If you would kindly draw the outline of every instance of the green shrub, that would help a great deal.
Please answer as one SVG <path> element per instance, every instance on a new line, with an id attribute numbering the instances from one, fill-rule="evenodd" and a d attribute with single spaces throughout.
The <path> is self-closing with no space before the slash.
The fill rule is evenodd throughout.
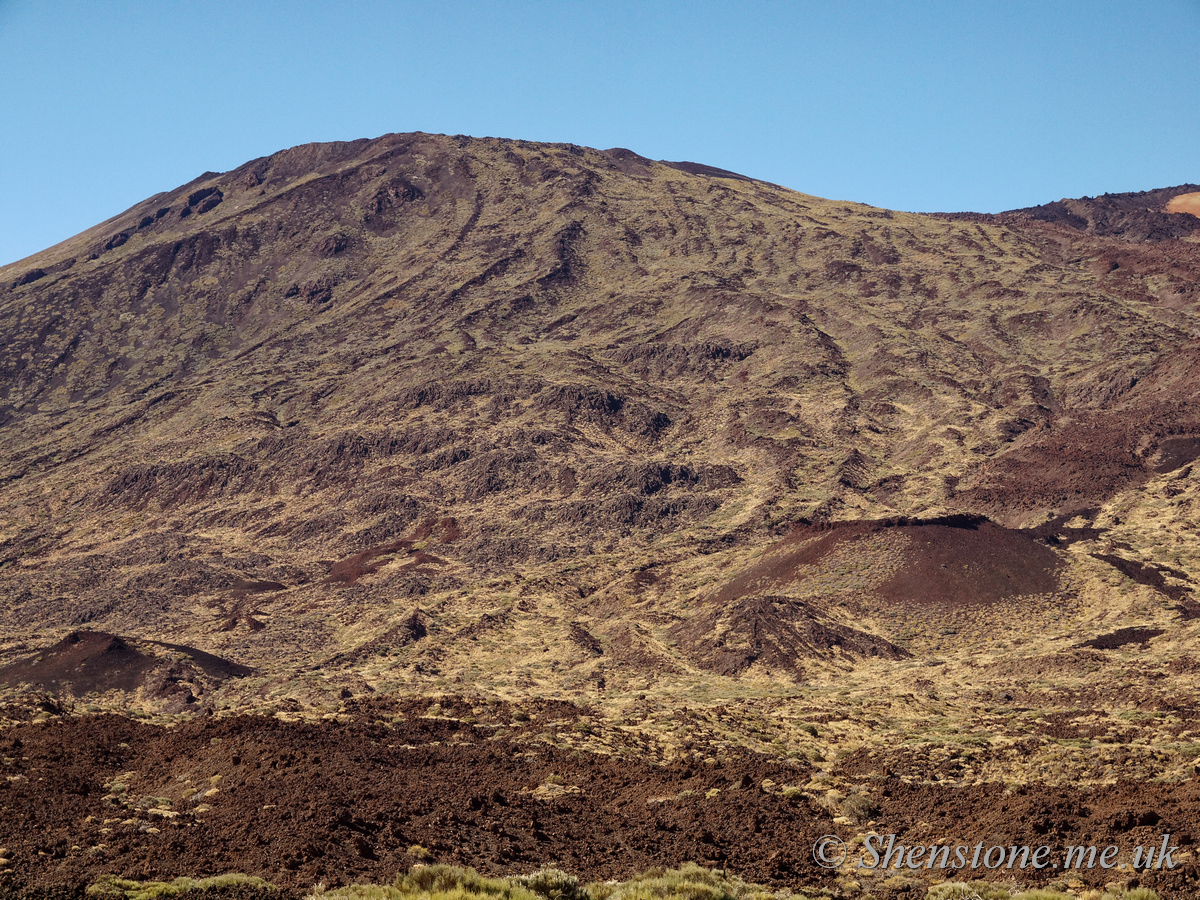
<path id="1" fill-rule="evenodd" d="M 578 878 L 555 868 L 545 868 L 526 876 L 518 876 L 512 880 L 546 900 L 588 900 L 588 895 L 579 882 Z"/>
<path id="2" fill-rule="evenodd" d="M 260 878 L 234 873 L 198 879 L 186 877 L 177 877 L 170 882 L 150 881 L 141 882 L 111 875 L 100 878 L 85 890 L 88 895 L 106 900 L 152 900 L 183 895 L 195 891 L 204 891 L 210 888 L 244 886 L 267 890 L 276 890 L 275 886 Z"/>
<path id="3" fill-rule="evenodd" d="M 626 882 L 612 885 L 604 884 L 590 884 L 587 889 L 593 900 L 756 900 L 775 897 L 772 893 L 757 885 L 748 884 L 721 872 L 703 868 L 693 863 L 686 863 L 677 870 L 651 870 Z"/>
<path id="4" fill-rule="evenodd" d="M 848 817 L 857 823 L 864 823 L 877 813 L 877 807 L 871 799 L 864 794 L 853 794 L 845 798 L 842 804 L 842 814 Z"/>
<path id="5" fill-rule="evenodd" d="M 969 884 L 958 882 L 945 883 L 932 887 L 927 894 L 926 900 L 1010 900 L 1010 893 L 1001 887 L 984 882 L 977 881 Z"/>
<path id="6" fill-rule="evenodd" d="M 977 900 L 978 896 L 966 883 L 948 882 L 931 887 L 926 896 L 926 900 Z"/>
<path id="7" fill-rule="evenodd" d="M 974 881 L 969 884 L 958 882 L 935 885 L 927 893 L 926 900 L 1071 900 L 1075 895 L 1047 888 L 1037 888 L 1026 890 L 1010 889 L 983 881 Z M 1157 894 L 1149 889 L 1141 888 L 1131 891 L 1123 891 L 1118 889 L 1116 893 L 1111 889 L 1103 895 L 1103 900 L 1159 900 Z"/>

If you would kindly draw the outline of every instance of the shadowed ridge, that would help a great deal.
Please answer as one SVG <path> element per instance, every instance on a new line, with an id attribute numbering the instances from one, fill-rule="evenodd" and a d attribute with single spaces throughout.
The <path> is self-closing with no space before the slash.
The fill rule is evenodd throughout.
<path id="1" fill-rule="evenodd" d="M 725 169 L 689 161 L 673 161 L 661 160 L 659 163 L 690 174 L 747 181 L 754 181 L 758 180 Z"/>
<path id="2" fill-rule="evenodd" d="M 1059 225 L 1090 234 L 1117 238 L 1124 241 L 1153 243 L 1186 238 L 1200 231 L 1200 218 L 1188 209 L 1176 209 L 1171 204 L 1175 198 L 1200 192 L 1200 185 L 1189 184 L 1153 190 L 1111 194 L 1055 201 L 1031 207 L 1009 210 L 996 214 L 966 212 L 958 213 L 930 213 L 938 217 L 954 221 L 991 222 L 999 224 L 1017 224 L 1024 220 Z"/>

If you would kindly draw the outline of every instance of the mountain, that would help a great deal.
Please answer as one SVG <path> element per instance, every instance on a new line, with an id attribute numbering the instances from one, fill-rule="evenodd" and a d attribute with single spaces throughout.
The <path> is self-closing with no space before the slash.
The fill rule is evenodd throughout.
<path id="1" fill-rule="evenodd" d="M 516 728 L 511 738 L 605 757 L 635 752 L 657 760 L 789 760 L 819 816 L 828 790 L 867 797 L 894 818 L 919 801 L 878 794 L 886 771 L 974 790 L 979 783 L 1104 785 L 1117 770 L 1132 778 L 1191 778 L 1184 736 L 1195 716 L 1197 604 L 1200 333 L 1200 220 L 1189 211 L 1197 186 L 1070 201 L 997 215 L 916 215 L 821 199 L 706 165 L 650 161 L 628 150 L 415 134 L 293 148 L 153 197 L 89 231 L 0 271 L 0 678 L 12 721 L 113 711 L 179 723 L 205 711 L 312 721 L 390 721 L 389 703 L 413 703 L 406 714 L 486 721 L 497 704 L 556 727 Z M 83 636 L 101 662 L 120 650 L 119 678 L 46 676 Z M 186 689 L 149 689 L 136 673 L 171 674 L 158 659 L 187 663 Z M 772 868 L 755 856 L 757 878 L 820 880 L 811 863 Z M 1135 733 L 1157 752 L 1134 758 L 1122 749 Z M 1115 735 L 1098 752 L 1059 742 Z M 311 852 L 290 877 L 318 877 Z"/>

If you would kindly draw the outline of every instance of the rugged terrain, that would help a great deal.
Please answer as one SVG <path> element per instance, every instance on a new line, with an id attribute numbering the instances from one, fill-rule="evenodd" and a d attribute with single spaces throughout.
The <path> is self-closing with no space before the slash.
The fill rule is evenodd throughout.
<path id="1" fill-rule="evenodd" d="M 653 162 L 628 151 L 416 134 L 294 148 L 159 195 L 77 237 L 0 271 L 0 667 L 11 773 L 0 785 L 0 843 L 13 889 L 79 883 L 102 875 L 240 870 L 293 886 L 394 872 L 411 845 L 498 873 L 555 861 L 587 878 L 694 860 L 775 884 L 857 892 L 852 874 L 819 870 L 808 849 L 820 834 L 904 833 L 1140 841 L 1147 827 L 1195 835 L 1199 517 L 1194 461 L 1200 454 L 1200 222 L 1196 186 L 1070 201 L 997 215 L 915 215 L 820 199 L 704 165 Z M 542 791 L 571 825 L 486 798 Z M 1196 875 L 1189 853 L 1186 871 L 1148 875 L 1167 895 Z M 1046 785 L 1065 807 L 1037 826 Z M 667 799 L 683 805 L 659 822 L 641 808 Z M 286 752 L 295 783 L 263 768 Z M 198 789 L 216 775 L 239 786 Z"/>

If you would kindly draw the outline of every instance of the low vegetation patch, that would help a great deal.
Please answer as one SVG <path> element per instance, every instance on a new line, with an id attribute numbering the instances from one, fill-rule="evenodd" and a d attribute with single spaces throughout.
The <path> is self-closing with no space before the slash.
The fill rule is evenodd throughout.
<path id="1" fill-rule="evenodd" d="M 275 886 L 260 878 L 238 874 L 225 874 L 206 878 L 178 877 L 169 882 L 153 881 L 139 881 L 112 876 L 106 876 L 98 880 L 87 888 L 87 895 L 104 900 L 153 900 L 172 897 L 214 889 L 237 887 L 245 887 L 268 891 L 276 890 Z"/>
<path id="2" fill-rule="evenodd" d="M 831 893 L 823 889 L 802 889 L 796 893 L 745 882 L 733 875 L 688 863 L 675 870 L 653 869 L 626 881 L 582 884 L 576 877 L 551 867 L 528 875 L 499 878 L 483 877 L 473 870 L 444 865 L 417 866 L 390 885 L 358 884 L 331 890 L 318 886 L 305 900 L 812 900 L 835 897 L 866 899 L 870 894 Z M 925 900 L 1079 900 L 1080 896 L 1051 889 L 1023 889 L 977 881 L 969 883 L 943 883 L 929 889 Z M 1089 900 L 1159 900 L 1155 892 L 1143 888 L 1130 890 L 1114 887 L 1103 892 L 1091 891 L 1081 895 Z"/>
<path id="3" fill-rule="evenodd" d="M 528 875 L 503 878 L 487 878 L 470 869 L 441 865 L 419 866 L 397 879 L 393 885 L 354 885 L 329 891 L 319 887 L 310 896 L 310 900 L 451 900 L 617 900 L 772 900 L 787 896 L 716 871 L 687 863 L 678 870 L 651 870 L 629 881 L 581 884 L 576 877 L 556 869 L 543 869 Z"/>
<path id="4" fill-rule="evenodd" d="M 1147 888 L 1128 889 L 1114 886 L 1103 891 L 1093 890 L 1076 893 L 1068 893 L 1053 889 L 1036 889 L 1022 890 L 982 881 L 974 881 L 970 883 L 950 882 L 931 887 L 925 900 L 1159 900 L 1157 893 Z"/>

